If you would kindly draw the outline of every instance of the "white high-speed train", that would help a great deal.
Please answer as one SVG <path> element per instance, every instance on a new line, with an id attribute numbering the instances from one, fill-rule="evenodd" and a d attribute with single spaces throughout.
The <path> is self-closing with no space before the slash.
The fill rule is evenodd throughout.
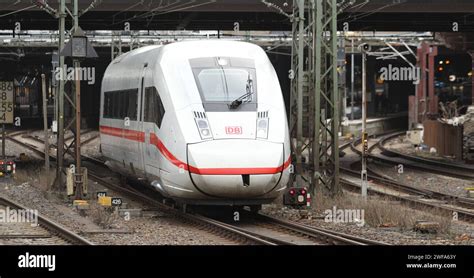
<path id="1" fill-rule="evenodd" d="M 103 78 L 101 94 L 100 127 L 101 150 L 110 168 L 124 175 L 146 181 L 162 194 L 180 203 L 210 205 L 258 206 L 272 201 L 285 189 L 289 178 L 290 152 L 288 127 L 284 103 L 277 75 L 265 52 L 257 45 L 242 42 L 215 40 L 181 42 L 160 46 L 147 46 L 126 53 L 115 59 L 108 67 Z"/>

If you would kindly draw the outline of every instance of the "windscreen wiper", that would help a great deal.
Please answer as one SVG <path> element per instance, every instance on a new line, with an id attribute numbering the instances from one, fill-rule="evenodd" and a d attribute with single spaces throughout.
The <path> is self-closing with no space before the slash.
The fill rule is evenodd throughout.
<path id="1" fill-rule="evenodd" d="M 236 109 L 244 102 L 242 101 L 248 98 L 254 94 L 253 85 L 253 81 L 249 75 L 247 82 L 246 89 L 247 93 L 239 97 L 233 101 L 229 104 L 228 105 L 229 109 Z"/>

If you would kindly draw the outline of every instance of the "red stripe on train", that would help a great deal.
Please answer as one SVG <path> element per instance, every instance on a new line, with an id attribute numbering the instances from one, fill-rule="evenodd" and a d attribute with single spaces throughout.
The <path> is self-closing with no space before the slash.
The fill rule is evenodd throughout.
<path id="1" fill-rule="evenodd" d="M 150 136 L 150 144 L 156 146 L 163 155 L 164 156 L 173 164 L 178 167 L 188 171 L 188 167 L 187 163 L 185 163 L 176 158 L 164 145 L 162 141 L 153 133 L 151 133 Z"/>
<path id="2" fill-rule="evenodd" d="M 112 136 L 124 138 L 130 140 L 141 142 L 145 142 L 145 136 L 144 132 L 137 131 L 133 130 L 117 128 L 113 127 L 104 126 L 100 126 L 100 133 Z"/>
<path id="3" fill-rule="evenodd" d="M 264 174 L 276 174 L 283 171 L 285 169 L 291 164 L 291 157 L 289 157 L 287 161 L 282 165 L 278 167 L 272 167 L 250 168 L 197 168 L 189 165 L 189 171 L 192 173 L 202 175 L 242 175 L 247 174 L 251 175 Z"/>
<path id="4" fill-rule="evenodd" d="M 198 175 L 227 175 L 260 174 L 276 174 L 288 168 L 291 163 L 291 155 L 284 164 L 278 167 L 245 168 L 199 168 L 189 165 L 175 157 L 165 146 L 161 140 L 154 133 L 150 133 L 150 144 L 154 145 L 163 155 L 164 157 L 174 165 L 182 169 Z M 145 136 L 144 132 L 136 131 L 104 126 L 100 126 L 100 132 L 103 134 L 140 142 L 145 142 Z"/>

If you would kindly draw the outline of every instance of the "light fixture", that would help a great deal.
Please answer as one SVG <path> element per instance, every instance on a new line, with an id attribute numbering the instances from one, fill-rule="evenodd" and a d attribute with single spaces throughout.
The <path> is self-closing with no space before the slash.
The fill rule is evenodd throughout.
<path id="1" fill-rule="evenodd" d="M 200 136 L 202 140 L 208 140 L 213 138 L 212 134 L 207 118 L 195 118 L 195 120 Z"/>
<path id="2" fill-rule="evenodd" d="M 257 138 L 263 139 L 267 139 L 268 137 L 269 118 L 259 118 L 257 121 Z"/>
<path id="3" fill-rule="evenodd" d="M 88 40 L 87 36 L 82 29 L 79 27 L 75 30 L 73 35 L 66 45 L 62 48 L 59 54 L 60 56 L 69 57 L 76 59 L 93 58 L 97 58 L 98 56 L 96 52 Z"/>
<path id="4" fill-rule="evenodd" d="M 226 66 L 228 65 L 228 61 L 226 59 L 218 58 L 218 64 L 221 66 Z"/>
<path id="5" fill-rule="evenodd" d="M 87 37 L 85 36 L 73 36 L 71 40 L 72 40 L 72 46 L 71 44 L 72 50 L 72 57 L 77 58 L 86 58 L 87 56 Z"/>

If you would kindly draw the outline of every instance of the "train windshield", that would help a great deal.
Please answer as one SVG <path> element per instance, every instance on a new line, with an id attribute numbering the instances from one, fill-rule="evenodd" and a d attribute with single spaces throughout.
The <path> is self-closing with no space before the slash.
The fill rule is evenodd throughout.
<path id="1" fill-rule="evenodd" d="M 238 99 L 240 108 L 244 110 L 251 110 L 256 109 L 256 100 L 257 96 L 256 89 L 256 73 L 253 61 L 249 59 L 235 58 L 225 58 L 220 57 L 216 58 L 203 58 L 193 59 L 190 61 L 198 88 L 204 105 L 207 110 L 221 110 L 227 108 Z"/>

